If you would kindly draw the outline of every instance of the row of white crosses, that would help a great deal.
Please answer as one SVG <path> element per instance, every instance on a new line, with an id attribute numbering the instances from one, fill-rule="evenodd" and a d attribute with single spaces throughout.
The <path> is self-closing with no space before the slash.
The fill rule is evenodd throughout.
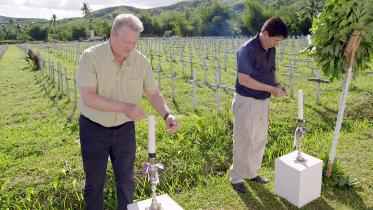
<path id="1" fill-rule="evenodd" d="M 70 91 L 71 93 L 70 81 L 74 82 L 73 83 L 73 95 L 74 99 L 73 100 L 74 106 L 73 111 L 71 114 L 71 116 L 76 109 L 77 107 L 77 90 L 76 77 L 75 70 L 71 77 L 68 72 L 67 68 L 64 68 L 58 61 L 56 65 L 49 57 L 48 60 L 47 60 L 40 55 L 40 53 L 37 53 L 37 54 L 39 58 L 39 64 L 41 72 L 41 73 L 45 74 L 49 78 L 52 83 L 56 83 L 57 81 L 57 87 L 60 92 L 61 90 L 61 95 L 66 95 L 67 97 L 68 102 L 72 101 L 71 98 Z M 26 54 L 30 48 L 34 53 L 35 51 L 36 50 L 31 48 L 31 45 L 24 44 L 22 45 L 18 45 Z M 56 78 L 57 76 L 57 80 L 56 82 Z"/>
<path id="2" fill-rule="evenodd" d="M 0 45 L 0 60 L 2 58 L 5 53 L 5 51 L 6 51 L 8 46 L 6 45 Z"/>
<path id="3" fill-rule="evenodd" d="M 181 66 L 182 74 L 185 67 L 185 63 L 189 64 L 191 71 L 191 80 L 186 80 L 193 84 L 192 85 L 193 110 L 198 109 L 196 85 L 207 85 L 215 89 L 215 98 L 217 111 L 219 110 L 220 104 L 220 88 L 233 93 L 235 89 L 234 87 L 229 87 L 222 82 L 222 70 L 226 68 L 221 67 L 220 55 L 222 52 L 224 56 L 223 60 L 231 60 L 234 64 L 236 61 L 236 51 L 240 44 L 248 38 L 236 39 L 219 39 L 213 40 L 213 38 L 208 39 L 202 38 L 187 39 L 183 38 L 173 39 L 163 39 L 147 38 L 139 42 L 139 47 L 143 49 L 150 59 L 153 66 L 156 62 L 159 65 L 155 67 L 157 74 L 157 78 L 159 87 L 162 88 L 161 79 L 167 77 L 171 79 L 171 96 L 173 100 L 176 100 L 175 80 L 179 79 L 177 73 L 179 69 L 175 61 L 178 60 Z M 280 56 L 286 58 L 284 55 L 289 55 L 289 53 L 285 53 L 284 51 L 288 43 L 291 43 L 292 48 L 291 49 L 289 67 L 290 71 L 287 75 L 290 80 L 290 97 L 293 97 L 294 78 L 299 77 L 299 74 L 295 74 L 296 62 L 299 61 L 296 54 L 295 39 L 291 39 L 280 46 Z M 47 44 L 40 47 L 51 51 L 61 49 L 74 49 L 73 44 L 65 44 L 64 47 L 53 47 L 54 44 Z M 197 75 L 195 72 L 198 66 L 203 67 L 203 80 L 198 80 Z M 162 65 L 162 57 L 169 61 L 168 75 Z M 212 78 L 214 78 L 214 82 L 208 83 L 208 78 L 207 69 L 213 70 Z M 93 44 L 79 43 L 75 43 L 80 46 L 74 48 L 82 51 L 84 47 L 88 47 Z M 196 57 L 200 58 L 200 62 L 194 61 Z M 207 64 L 206 61 L 209 57 L 211 64 Z M 235 74 L 235 70 L 230 72 L 230 74 Z M 206 43 L 210 44 L 214 47 L 209 47 Z M 188 55 L 184 58 L 184 54 Z M 225 61 L 223 65 L 227 65 Z M 224 47 L 223 51 L 220 50 Z"/>

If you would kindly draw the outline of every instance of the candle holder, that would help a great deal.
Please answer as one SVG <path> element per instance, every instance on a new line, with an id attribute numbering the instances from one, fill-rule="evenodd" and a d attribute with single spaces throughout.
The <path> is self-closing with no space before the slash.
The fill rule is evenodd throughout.
<path id="1" fill-rule="evenodd" d="M 160 163 L 156 164 L 156 154 L 154 153 L 150 153 L 148 154 L 149 160 L 149 162 L 145 165 L 142 172 L 148 175 L 148 180 L 150 181 L 151 185 L 151 195 L 152 199 L 150 207 L 147 207 L 146 210 L 163 210 L 163 209 L 160 202 L 159 204 L 156 198 L 157 196 L 156 190 L 159 183 L 158 169 L 162 169 L 164 168 L 163 164 Z"/>
<path id="2" fill-rule="evenodd" d="M 296 161 L 299 162 L 306 162 L 306 160 L 303 156 L 302 158 L 302 143 L 303 135 L 305 134 L 306 130 L 303 126 L 304 120 L 302 119 L 298 119 L 298 127 L 296 128 L 295 135 L 295 144 L 298 152 L 297 154 Z"/>

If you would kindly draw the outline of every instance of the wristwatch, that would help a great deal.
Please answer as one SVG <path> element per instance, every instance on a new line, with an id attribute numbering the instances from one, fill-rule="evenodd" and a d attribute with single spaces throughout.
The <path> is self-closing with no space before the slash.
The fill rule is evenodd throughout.
<path id="1" fill-rule="evenodd" d="M 164 116 L 163 118 L 165 121 L 170 114 L 168 111 Z"/>

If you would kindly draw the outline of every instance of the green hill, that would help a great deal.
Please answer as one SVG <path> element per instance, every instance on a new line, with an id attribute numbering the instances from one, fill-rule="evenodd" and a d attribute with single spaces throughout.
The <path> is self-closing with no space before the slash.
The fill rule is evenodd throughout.
<path id="1" fill-rule="evenodd" d="M 144 25 L 144 30 L 141 36 L 182 36 L 186 37 L 193 36 L 240 36 L 244 35 L 249 36 L 257 33 L 265 19 L 271 16 L 281 16 L 288 25 L 291 35 L 304 35 L 309 34 L 309 29 L 311 26 L 313 17 L 322 10 L 323 0 L 301 0 L 297 1 L 291 0 L 187 0 L 167 6 L 148 9 L 141 9 L 129 6 L 118 6 L 105 8 L 90 12 L 91 13 L 88 25 L 85 17 L 63 18 L 57 17 L 56 23 L 46 19 L 29 19 L 13 18 L 15 24 L 9 25 L 10 19 L 9 17 L 0 16 L 0 24 L 5 23 L 3 26 L 4 31 L 0 31 L 0 40 L 56 40 L 67 41 L 76 40 L 81 37 L 89 38 L 90 30 L 94 30 L 96 36 L 106 39 L 109 35 L 110 30 L 113 19 L 119 14 L 124 13 L 131 13 L 140 17 Z M 41 30 L 47 30 L 47 37 L 39 38 L 34 37 L 30 34 L 30 30 L 36 27 L 36 31 Z M 37 22 L 42 24 L 32 25 L 31 22 Z"/>
<path id="2" fill-rule="evenodd" d="M 11 18 L 12 19 L 14 20 L 14 23 L 27 23 L 38 22 L 42 23 L 44 22 L 48 22 L 48 20 L 39 18 L 15 18 L 3 16 L 0 15 L 0 24 L 9 24 Z"/>

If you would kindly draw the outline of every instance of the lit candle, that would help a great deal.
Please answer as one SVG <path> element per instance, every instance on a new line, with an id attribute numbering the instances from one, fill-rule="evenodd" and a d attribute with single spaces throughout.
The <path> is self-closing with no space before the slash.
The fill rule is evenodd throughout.
<path id="1" fill-rule="evenodd" d="M 298 120 L 303 120 L 303 94 L 302 90 L 298 90 Z"/>
<path id="2" fill-rule="evenodd" d="M 155 136 L 155 116 L 153 115 L 148 115 L 148 153 L 153 153 L 153 155 L 156 151 Z"/>

